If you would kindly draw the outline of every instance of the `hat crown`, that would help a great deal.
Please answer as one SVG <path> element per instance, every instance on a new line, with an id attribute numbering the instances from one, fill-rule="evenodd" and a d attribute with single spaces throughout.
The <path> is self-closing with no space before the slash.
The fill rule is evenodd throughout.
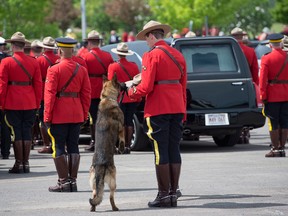
<path id="1" fill-rule="evenodd" d="M 31 47 L 39 47 L 38 43 L 41 41 L 38 40 L 34 40 L 33 42 L 32 40 Z"/>
<path id="2" fill-rule="evenodd" d="M 150 21 L 144 25 L 143 30 L 156 26 L 163 25 L 161 23 L 153 20 Z"/>
<path id="3" fill-rule="evenodd" d="M 26 42 L 25 37 L 25 35 L 24 34 L 20 32 L 18 32 L 14 33 L 11 37 L 11 41 L 16 41 L 25 43 Z"/>
<path id="4" fill-rule="evenodd" d="M 54 48 L 55 43 L 55 39 L 49 36 L 47 38 L 46 36 L 43 40 L 43 44 L 47 46 L 53 46 Z"/>
<path id="5" fill-rule="evenodd" d="M 128 52 L 128 45 L 125 43 L 119 43 L 117 46 L 117 51 L 124 52 Z"/>
<path id="6" fill-rule="evenodd" d="M 241 28 L 237 27 L 233 29 L 232 28 L 231 35 L 240 35 L 244 34 L 243 30 Z"/>
<path id="7" fill-rule="evenodd" d="M 89 32 L 88 35 L 88 39 L 101 39 L 101 37 L 99 33 L 100 32 L 95 31 L 97 30 L 93 30 Z"/>

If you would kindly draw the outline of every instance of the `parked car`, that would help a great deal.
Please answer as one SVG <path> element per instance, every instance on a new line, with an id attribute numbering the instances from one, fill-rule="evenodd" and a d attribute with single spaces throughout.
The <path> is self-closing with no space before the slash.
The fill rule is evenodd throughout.
<path id="1" fill-rule="evenodd" d="M 265 119 L 261 112 L 262 106 L 256 95 L 256 88 L 253 83 L 248 64 L 242 51 L 239 45 L 235 39 L 231 37 L 195 37 L 193 38 L 180 38 L 172 41 L 171 45 L 180 51 L 185 56 L 187 67 L 187 120 L 184 125 L 183 139 L 190 139 L 195 136 L 204 135 L 212 136 L 215 143 L 219 146 L 234 146 L 237 142 L 243 128 L 252 129 L 262 127 L 265 123 Z M 138 108 L 137 112 L 134 116 L 134 137 L 132 146 L 132 150 L 141 150 L 145 149 L 150 145 L 147 137 L 143 130 L 143 114 L 144 100 Z M 134 51 L 140 56 L 149 49 L 144 40 L 127 43 L 129 48 Z M 113 44 L 102 47 L 103 50 L 109 51 L 118 45 Z M 141 61 L 133 55 L 130 60 L 135 62 L 141 67 Z"/>

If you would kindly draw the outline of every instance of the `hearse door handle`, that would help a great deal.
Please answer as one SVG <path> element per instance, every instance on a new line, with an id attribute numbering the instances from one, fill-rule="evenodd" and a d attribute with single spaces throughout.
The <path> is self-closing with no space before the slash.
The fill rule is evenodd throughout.
<path id="1" fill-rule="evenodd" d="M 243 82 L 239 81 L 240 82 L 232 82 L 232 85 L 236 86 L 240 86 L 243 85 Z"/>

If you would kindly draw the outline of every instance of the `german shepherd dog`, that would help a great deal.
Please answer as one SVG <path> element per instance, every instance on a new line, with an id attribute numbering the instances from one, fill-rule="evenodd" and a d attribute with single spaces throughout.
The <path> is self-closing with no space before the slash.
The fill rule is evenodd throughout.
<path id="1" fill-rule="evenodd" d="M 102 202 L 104 189 L 104 183 L 107 183 L 110 189 L 110 201 L 113 211 L 118 211 L 114 201 L 114 193 L 116 189 L 116 168 L 114 162 L 115 145 L 118 141 L 120 151 L 124 151 L 125 144 L 124 129 L 124 118 L 122 110 L 119 107 L 117 100 L 120 90 L 120 85 L 115 74 L 113 78 L 110 82 L 106 77 L 103 77 L 103 86 L 101 94 L 95 130 L 95 151 L 93 157 L 92 164 L 90 168 L 90 186 L 93 191 L 92 194 L 93 198 L 89 200 L 91 207 L 90 211 L 96 211 L 96 206 Z"/>

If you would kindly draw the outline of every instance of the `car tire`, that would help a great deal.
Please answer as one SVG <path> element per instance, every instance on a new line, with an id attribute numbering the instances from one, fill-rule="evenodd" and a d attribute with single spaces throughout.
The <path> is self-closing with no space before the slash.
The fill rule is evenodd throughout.
<path id="1" fill-rule="evenodd" d="M 133 137 L 131 143 L 131 150 L 136 151 L 141 151 L 148 150 L 150 145 L 150 142 L 148 136 L 144 133 L 143 126 L 139 121 L 136 115 L 134 115 L 133 120 L 134 128 L 134 132 Z"/>
<path id="2" fill-rule="evenodd" d="M 238 141 L 242 131 L 242 129 L 236 129 L 232 134 L 219 136 L 213 136 L 213 139 L 216 145 L 220 147 L 231 147 L 235 145 Z"/>

